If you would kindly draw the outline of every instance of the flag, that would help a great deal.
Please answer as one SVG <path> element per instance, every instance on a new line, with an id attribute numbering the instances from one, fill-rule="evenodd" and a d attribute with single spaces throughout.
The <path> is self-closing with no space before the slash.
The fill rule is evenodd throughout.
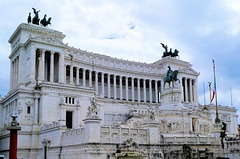
<path id="1" fill-rule="evenodd" d="M 214 84 L 213 91 L 213 95 L 211 101 L 212 102 L 214 98 L 215 94 L 215 82 Z"/>

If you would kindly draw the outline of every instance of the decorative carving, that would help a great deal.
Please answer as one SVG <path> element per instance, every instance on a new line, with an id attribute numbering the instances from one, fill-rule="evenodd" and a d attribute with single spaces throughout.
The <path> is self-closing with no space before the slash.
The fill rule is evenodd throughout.
<path id="1" fill-rule="evenodd" d="M 134 149 L 138 148 L 138 144 L 132 139 L 134 138 L 129 138 L 131 139 L 127 139 L 125 142 L 124 140 L 123 144 L 119 147 L 129 149 Z"/>
<path id="2" fill-rule="evenodd" d="M 148 113 L 148 120 L 153 121 L 155 120 L 155 111 L 151 105 L 149 105 L 147 109 Z"/>

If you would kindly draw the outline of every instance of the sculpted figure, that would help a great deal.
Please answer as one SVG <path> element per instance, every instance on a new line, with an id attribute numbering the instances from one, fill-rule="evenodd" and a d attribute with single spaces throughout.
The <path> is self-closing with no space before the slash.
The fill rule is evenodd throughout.
<path id="1" fill-rule="evenodd" d="M 40 21 L 39 17 L 38 12 L 39 14 L 40 10 L 38 11 L 37 12 L 35 8 L 32 8 L 35 15 L 32 21 L 33 24 L 39 25 L 39 19 Z"/>
<path id="2" fill-rule="evenodd" d="M 180 84 L 180 80 L 177 78 L 178 70 L 176 70 L 172 71 L 171 67 L 169 65 L 168 68 L 167 74 L 163 79 L 164 83 L 163 87 L 165 90 L 165 84 L 168 83 L 169 84 L 169 88 L 170 88 L 170 84 L 172 81 L 172 85 L 174 88 L 174 83 L 175 81 L 179 81 Z"/>
<path id="3" fill-rule="evenodd" d="M 31 13 L 29 13 L 28 20 L 27 18 L 28 23 L 31 23 Z"/>
<path id="4" fill-rule="evenodd" d="M 46 17 L 47 15 L 45 13 L 44 17 L 40 22 L 42 25 L 46 27 L 48 24 L 51 24 L 51 16 L 47 21 Z"/>
<path id="5" fill-rule="evenodd" d="M 148 119 L 151 120 L 155 120 L 155 112 L 153 108 L 149 105 L 147 109 L 148 111 Z"/>
<path id="6" fill-rule="evenodd" d="M 94 118 L 99 116 L 99 112 L 98 114 L 99 110 L 96 103 L 94 96 L 91 100 L 90 98 L 91 106 L 88 107 L 87 117 L 93 117 Z"/>

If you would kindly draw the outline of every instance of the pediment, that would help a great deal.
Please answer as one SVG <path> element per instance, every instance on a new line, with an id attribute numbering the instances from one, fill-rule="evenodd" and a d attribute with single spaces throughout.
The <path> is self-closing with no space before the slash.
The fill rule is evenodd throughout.
<path id="1" fill-rule="evenodd" d="M 199 75 L 201 73 L 199 73 L 193 69 L 191 68 L 184 68 L 179 71 L 189 74 Z"/>
<path id="2" fill-rule="evenodd" d="M 42 36 L 40 37 L 36 37 L 29 39 L 32 41 L 39 42 L 40 43 L 44 43 L 50 45 L 58 46 L 62 47 L 66 47 L 66 45 L 60 41 L 50 36 L 43 36 L 45 37 Z"/>

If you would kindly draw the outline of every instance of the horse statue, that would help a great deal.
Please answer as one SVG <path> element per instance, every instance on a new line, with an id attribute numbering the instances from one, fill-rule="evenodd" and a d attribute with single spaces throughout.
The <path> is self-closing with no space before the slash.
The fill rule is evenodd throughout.
<path id="1" fill-rule="evenodd" d="M 168 83 L 169 85 L 169 89 L 170 87 L 170 86 L 171 81 L 174 89 L 174 83 L 175 81 L 179 81 L 180 84 L 180 80 L 177 78 L 178 70 L 176 70 L 172 71 L 170 66 L 168 66 L 169 70 L 168 69 L 167 74 L 163 79 L 164 83 L 163 87 L 165 90 L 165 84 Z"/>
<path id="2" fill-rule="evenodd" d="M 45 27 L 49 24 L 51 24 L 51 17 L 47 19 L 49 20 L 46 20 L 46 17 L 47 15 L 45 13 L 44 18 L 39 22 Z"/>
<path id="3" fill-rule="evenodd" d="M 172 52 L 172 48 L 171 47 L 169 52 L 168 50 L 168 46 L 162 43 L 160 43 L 165 50 L 163 53 L 162 59 L 163 58 L 168 56 L 173 57 L 180 56 L 178 55 L 179 51 L 176 49 L 175 48 L 174 52 Z"/>
<path id="4" fill-rule="evenodd" d="M 176 49 L 175 49 L 171 56 L 172 57 L 180 56 L 177 54 L 180 52 Z"/>
<path id="5" fill-rule="evenodd" d="M 37 11 L 36 10 L 35 8 L 32 8 L 35 15 L 33 19 L 32 18 L 32 23 L 38 25 L 39 25 L 39 19 L 40 21 L 38 14 L 40 11 L 41 10 Z"/>

